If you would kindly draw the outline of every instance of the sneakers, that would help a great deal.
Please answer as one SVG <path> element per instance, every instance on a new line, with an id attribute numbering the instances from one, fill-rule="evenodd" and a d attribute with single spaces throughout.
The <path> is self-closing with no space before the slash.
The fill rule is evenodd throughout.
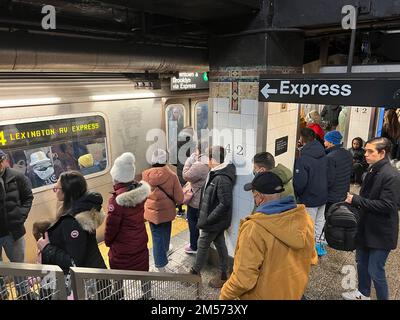
<path id="1" fill-rule="evenodd" d="M 213 288 L 222 288 L 222 287 L 227 280 L 228 278 L 226 273 L 224 274 L 219 273 L 209 281 L 209 286 Z"/>
<path id="2" fill-rule="evenodd" d="M 165 273 L 166 271 L 166 267 L 158 267 L 160 268 L 156 267 L 155 266 L 155 270 L 156 272 Z"/>
<path id="3" fill-rule="evenodd" d="M 190 254 L 196 254 L 197 252 L 197 250 L 193 250 L 190 245 L 191 244 L 187 244 L 184 249 L 185 253 Z"/>
<path id="4" fill-rule="evenodd" d="M 320 257 L 326 255 L 327 253 L 325 246 L 326 245 L 320 242 L 319 241 L 316 245 L 316 249 L 318 257 Z"/>
<path id="5" fill-rule="evenodd" d="M 363 295 L 359 290 L 353 290 L 355 291 L 346 292 L 342 293 L 342 296 L 344 300 L 371 300 L 371 298 Z"/>

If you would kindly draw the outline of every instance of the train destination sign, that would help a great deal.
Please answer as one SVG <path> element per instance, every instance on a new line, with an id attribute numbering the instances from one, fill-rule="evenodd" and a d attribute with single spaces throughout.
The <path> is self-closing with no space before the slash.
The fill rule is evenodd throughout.
<path id="1" fill-rule="evenodd" d="M 38 147 L 48 145 L 49 143 L 69 141 L 73 140 L 89 138 L 97 138 L 104 137 L 106 132 L 104 119 L 100 116 L 88 116 L 71 119 L 60 119 L 45 121 L 31 122 L 8 125 L 0 125 L 0 148 L 11 149 L 24 148 L 28 146 L 33 146 Z"/>
<path id="2" fill-rule="evenodd" d="M 171 91 L 188 90 L 192 90 L 207 89 L 209 88 L 208 77 L 206 72 L 202 73 L 203 72 L 180 72 L 178 78 L 174 77 L 171 78 Z"/>
<path id="3" fill-rule="evenodd" d="M 400 103 L 400 75 L 383 77 L 382 75 L 362 74 L 305 74 L 299 75 L 260 76 L 260 81 L 259 100 L 267 102 L 282 102 L 328 104 L 336 104 L 352 106 L 398 106 Z"/>

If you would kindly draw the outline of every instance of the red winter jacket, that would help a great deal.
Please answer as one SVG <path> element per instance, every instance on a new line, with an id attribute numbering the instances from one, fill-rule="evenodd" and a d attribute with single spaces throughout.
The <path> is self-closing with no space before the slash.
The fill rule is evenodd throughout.
<path id="1" fill-rule="evenodd" d="M 105 243 L 110 248 L 109 252 L 110 268 L 114 269 L 144 271 L 149 271 L 149 254 L 147 246 L 148 238 L 146 231 L 144 219 L 144 204 L 146 199 L 150 193 L 150 187 L 147 182 L 141 181 L 140 184 L 130 183 L 122 183 L 115 185 L 113 194 L 109 201 L 105 232 Z"/>
<path id="2" fill-rule="evenodd" d="M 322 140 L 324 140 L 324 137 L 325 133 L 321 126 L 320 125 L 316 123 L 311 123 L 313 124 L 308 124 L 307 127 L 312 129 L 321 139 Z"/>

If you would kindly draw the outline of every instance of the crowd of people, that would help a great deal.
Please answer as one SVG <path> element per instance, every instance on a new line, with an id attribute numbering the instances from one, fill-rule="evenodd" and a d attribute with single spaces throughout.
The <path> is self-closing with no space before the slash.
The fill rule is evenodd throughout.
<path id="1" fill-rule="evenodd" d="M 318 112 L 307 114 L 308 125 L 300 130 L 299 153 L 292 170 L 275 161 L 273 155 L 265 151 L 253 156 L 253 180 L 244 185 L 244 192 L 252 192 L 255 207 L 240 223 L 234 258 L 233 271 L 229 272 L 225 232 L 231 225 L 233 204 L 233 189 L 236 179 L 236 166 L 227 159 L 225 149 L 221 146 L 204 147 L 201 143 L 192 145 L 186 152 L 185 163 L 176 172 L 168 165 L 168 153 L 162 149 L 155 149 L 151 159 L 151 167 L 141 173 L 141 179 L 136 180 L 135 156 L 128 151 L 115 159 L 110 172 L 113 183 L 113 191 L 107 205 L 107 212 L 102 211 L 103 197 L 97 192 L 89 191 L 83 174 L 77 171 L 67 171 L 60 174 L 53 188 L 57 199 L 61 204 L 54 221 L 36 221 L 33 230 L 38 246 L 38 263 L 58 265 L 64 272 L 67 280 L 71 266 L 99 268 L 107 268 L 99 250 L 96 238 L 96 230 L 105 220 L 105 243 L 109 248 L 109 264 L 111 269 L 149 271 L 148 237 L 145 222 L 149 223 L 153 245 L 152 249 L 156 271 L 167 272 L 172 223 L 177 214 L 177 205 L 186 204 L 190 239 L 184 250 L 196 256 L 189 273 L 201 276 L 212 242 L 217 250 L 220 270 L 209 282 L 209 286 L 221 289 L 220 299 L 302 299 L 309 279 L 311 267 L 318 263 L 318 258 L 327 254 L 324 235 L 325 215 L 334 204 L 344 202 L 359 209 L 361 213 L 358 225 L 356 257 L 359 284 L 357 290 L 342 294 L 345 299 L 370 299 L 372 281 L 379 299 L 388 299 L 388 287 L 385 272 L 385 264 L 391 250 L 396 249 L 398 236 L 400 197 L 400 174 L 390 164 L 390 154 L 394 151 L 391 141 L 384 137 L 371 139 L 364 145 L 362 138 L 354 138 L 350 150 L 343 149 L 341 132 L 334 130 L 326 132 L 320 127 Z M 10 261 L 23 262 L 25 248 L 24 237 L 25 231 L 24 224 L 32 204 L 33 197 L 28 179 L 22 174 L 6 165 L 7 154 L 0 150 L 0 193 L 3 200 L 0 204 L 0 254 L 3 247 Z M 150 282 L 143 281 L 142 288 L 145 299 L 151 298 Z M 361 184 L 360 195 L 350 193 L 350 182 Z M 114 298 L 123 299 L 122 281 L 113 286 L 119 293 Z M 86 155 L 78 161 L 81 166 L 92 163 L 92 159 Z M 27 287 L 16 287 L 20 294 L 26 293 Z M 194 132 L 185 127 L 189 137 Z M 0 287 L 4 285 L 0 277 Z"/>

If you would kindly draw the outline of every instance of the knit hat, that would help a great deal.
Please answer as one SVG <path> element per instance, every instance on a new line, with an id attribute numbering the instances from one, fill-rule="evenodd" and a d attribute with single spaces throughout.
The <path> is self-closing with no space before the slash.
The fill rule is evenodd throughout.
<path id="1" fill-rule="evenodd" d="M 130 182 L 134 180 L 136 168 L 135 167 L 135 157 L 132 153 L 128 152 L 121 154 L 118 158 L 117 157 L 110 172 L 110 173 L 114 181 L 122 182 L 123 183 Z"/>
<path id="2" fill-rule="evenodd" d="M 161 149 L 156 149 L 153 154 L 151 160 L 151 164 L 166 164 L 167 162 L 167 154 L 165 150 Z"/>
<path id="3" fill-rule="evenodd" d="M 82 155 L 82 156 L 78 158 L 78 162 L 80 166 L 85 168 L 92 167 L 94 164 L 94 160 L 92 154 L 89 153 L 89 154 Z"/>
<path id="4" fill-rule="evenodd" d="M 335 145 L 337 145 L 341 144 L 342 136 L 340 132 L 335 130 L 336 131 L 331 131 L 325 134 L 324 139 L 325 140 Z"/>

